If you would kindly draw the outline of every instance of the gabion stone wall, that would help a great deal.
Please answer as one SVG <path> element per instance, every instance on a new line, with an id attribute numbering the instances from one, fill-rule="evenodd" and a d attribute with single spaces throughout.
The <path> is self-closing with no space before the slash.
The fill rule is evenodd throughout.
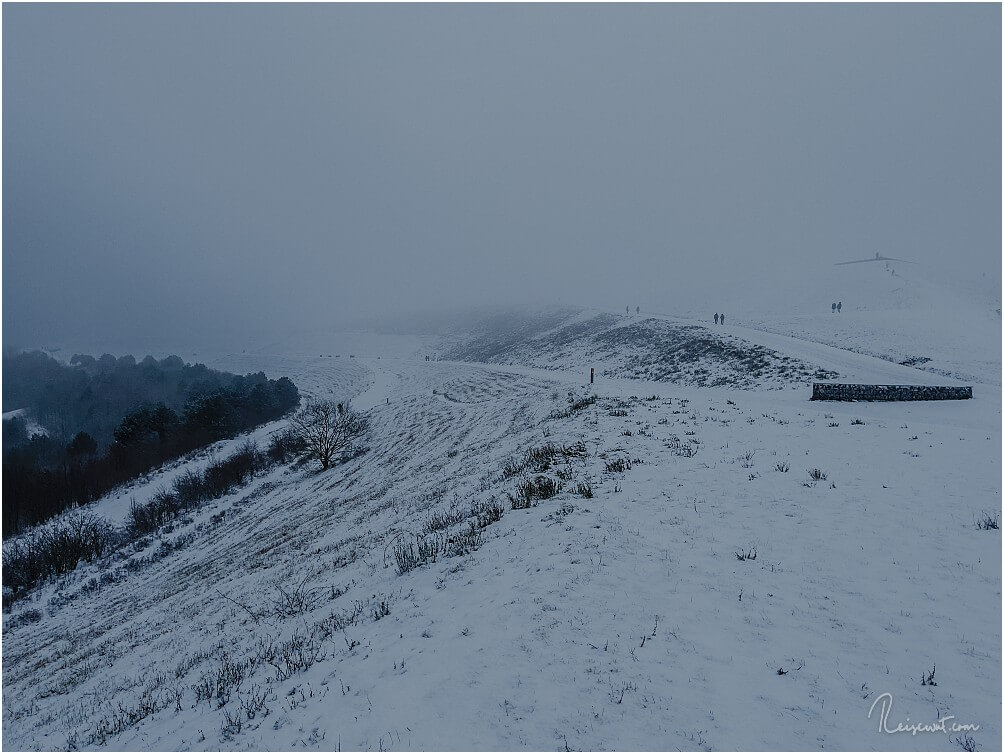
<path id="1" fill-rule="evenodd" d="M 972 387 L 892 385 L 813 383 L 812 400 L 847 401 L 906 401 L 929 400 L 959 400 L 972 398 Z"/>

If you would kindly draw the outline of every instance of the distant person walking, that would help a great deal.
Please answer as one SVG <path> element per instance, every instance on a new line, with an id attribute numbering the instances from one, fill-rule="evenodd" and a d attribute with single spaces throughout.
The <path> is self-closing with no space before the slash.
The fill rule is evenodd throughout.
<path id="1" fill-rule="evenodd" d="M 640 306 L 636 306 L 636 315 L 640 314 Z"/>
<path id="2" fill-rule="evenodd" d="M 714 319 L 716 326 L 719 322 L 719 316 L 717 312 L 714 315 Z"/>
<path id="3" fill-rule="evenodd" d="M 833 303 L 831 303 L 831 313 L 836 313 L 837 306 L 835 302 Z"/>
<path id="4" fill-rule="evenodd" d="M 629 315 L 630 311 L 630 310 L 629 306 L 626 306 L 626 314 Z"/>
<path id="5" fill-rule="evenodd" d="M 725 316 L 723 312 L 720 316 L 720 323 L 724 325 L 725 321 Z"/>
<path id="6" fill-rule="evenodd" d="M 839 314 L 842 308 L 842 302 L 838 302 L 836 307 L 837 309 L 837 311 Z"/>

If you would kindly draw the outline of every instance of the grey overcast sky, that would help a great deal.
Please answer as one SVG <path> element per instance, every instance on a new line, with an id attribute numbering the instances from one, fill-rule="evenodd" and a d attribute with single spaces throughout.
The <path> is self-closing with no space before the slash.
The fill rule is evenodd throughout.
<path id="1" fill-rule="evenodd" d="M 3 335 L 9 345 L 143 336 L 199 339 L 334 324 L 347 315 L 486 303 L 620 305 L 637 302 L 667 309 L 717 285 L 741 282 L 747 274 L 882 253 L 934 263 L 947 257 L 1001 273 L 1001 9 L 999 5 L 477 5 L 3 5 Z"/>

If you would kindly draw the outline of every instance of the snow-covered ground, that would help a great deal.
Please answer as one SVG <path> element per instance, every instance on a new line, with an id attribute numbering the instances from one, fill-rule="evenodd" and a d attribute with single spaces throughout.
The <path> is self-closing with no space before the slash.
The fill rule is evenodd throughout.
<path id="1" fill-rule="evenodd" d="M 761 293 L 736 302 L 726 322 L 852 350 L 901 363 L 908 362 L 937 376 L 1000 385 L 1001 371 L 1001 323 L 1000 268 L 979 274 L 898 262 L 868 262 L 848 265 L 821 264 L 804 272 L 779 296 L 776 284 L 750 285 Z M 831 313 L 831 302 L 842 302 L 841 314 Z"/>
<path id="2" fill-rule="evenodd" d="M 953 380 L 839 346 L 840 332 L 775 334 L 739 322 L 721 327 L 653 314 L 625 317 L 589 312 L 549 321 L 491 361 L 425 361 L 434 344 L 418 338 L 352 335 L 325 348 L 316 340 L 204 357 L 209 367 L 291 376 L 303 393 L 347 399 L 372 420 L 367 453 L 329 471 L 283 466 L 150 538 L 137 548 L 48 585 L 3 617 L 3 746 L 15 749 L 434 749 L 438 750 L 691 749 L 953 749 L 966 733 L 881 733 L 881 704 L 892 699 L 885 725 L 945 722 L 980 726 L 968 733 L 981 751 L 1001 748 L 1001 531 L 978 529 L 978 518 L 1001 513 L 1000 354 L 977 354 L 952 374 L 978 376 L 972 401 L 838 404 L 810 402 L 808 385 L 821 370 L 843 381 L 939 383 Z M 703 345 L 677 382 L 633 380 L 658 360 L 640 358 L 646 344 L 678 340 L 682 328 Z M 94 505 L 112 520 L 169 481 L 178 465 Z M 509 507 L 519 485 L 540 475 L 562 484 L 562 492 L 519 511 Z M 420 540 L 442 546 L 436 560 L 400 574 L 394 551 Z M 714 382 L 717 374 L 736 374 L 736 355 L 757 357 L 745 390 Z M 525 466 L 527 450 L 545 448 L 549 463 Z M 497 522 L 481 506 L 494 501 L 505 509 Z M 996 358 L 996 369 L 971 369 L 973 362 Z M 599 367 L 597 384 L 588 385 L 588 367 Z M 255 431 L 262 439 L 282 422 Z"/>

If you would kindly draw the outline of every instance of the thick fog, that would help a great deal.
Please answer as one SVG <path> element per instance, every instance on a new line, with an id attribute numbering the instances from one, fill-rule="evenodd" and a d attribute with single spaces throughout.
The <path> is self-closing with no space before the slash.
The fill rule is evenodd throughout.
<path id="1" fill-rule="evenodd" d="M 197 342 L 336 325 L 347 317 L 481 304 L 685 307 L 766 278 L 779 286 L 804 267 L 882 254 L 1001 276 L 1001 10 L 999 6 L 647 6 L 5 5 L 3 9 L 3 336 L 7 345 L 166 339 Z"/>

